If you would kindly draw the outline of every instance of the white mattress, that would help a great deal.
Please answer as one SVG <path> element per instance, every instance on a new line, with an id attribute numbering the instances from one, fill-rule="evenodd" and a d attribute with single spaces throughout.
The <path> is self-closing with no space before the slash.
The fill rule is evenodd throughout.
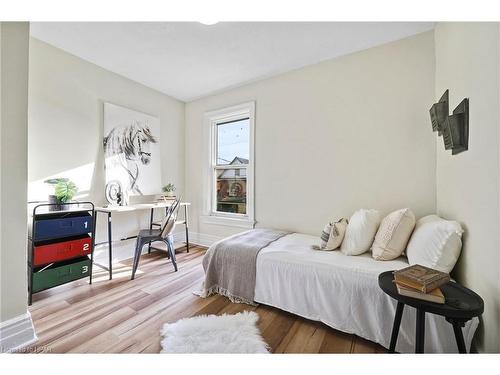
<path id="1" fill-rule="evenodd" d="M 312 320 L 320 321 L 335 329 L 360 336 L 388 348 L 396 306 L 396 301 L 384 293 L 378 286 L 378 275 L 385 271 L 399 269 L 408 266 L 406 259 L 402 257 L 392 261 L 376 261 L 371 258 L 371 252 L 358 256 L 347 256 L 338 251 L 323 252 L 311 249 L 311 245 L 319 243 L 317 237 L 294 233 L 281 238 L 260 251 L 257 261 L 255 297 L 256 302 L 276 307 Z M 452 327 L 443 317 L 426 313 L 425 334 L 425 352 L 436 353 L 458 352 Z M 406 353 L 414 352 L 416 316 L 414 307 L 405 306 L 397 343 L 396 351 Z M 463 330 L 465 342 L 468 350 L 480 320 L 476 318 L 467 323 Z"/>

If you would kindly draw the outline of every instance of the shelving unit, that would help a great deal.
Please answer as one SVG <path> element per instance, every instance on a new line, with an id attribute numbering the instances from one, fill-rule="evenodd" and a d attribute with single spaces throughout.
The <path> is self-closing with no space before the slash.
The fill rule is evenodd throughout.
<path id="1" fill-rule="evenodd" d="M 39 204 L 33 208 L 28 229 L 28 282 L 29 304 L 32 305 L 32 294 L 80 279 L 89 277 L 89 283 L 92 284 L 92 271 L 95 230 L 95 210 L 92 202 L 76 202 L 65 204 L 70 208 L 66 210 L 50 211 L 59 206 L 52 204 Z"/>

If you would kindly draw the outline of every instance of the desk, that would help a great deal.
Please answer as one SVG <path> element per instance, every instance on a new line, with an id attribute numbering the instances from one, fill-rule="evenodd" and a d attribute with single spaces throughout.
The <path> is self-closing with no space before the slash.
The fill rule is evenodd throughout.
<path id="1" fill-rule="evenodd" d="M 133 212 L 143 210 L 150 210 L 150 220 L 149 229 L 151 229 L 155 226 L 161 226 L 161 223 L 156 223 L 153 221 L 155 209 L 168 209 L 174 202 L 169 202 L 145 203 L 123 206 L 114 206 L 102 207 L 96 206 L 95 209 L 96 214 L 95 217 L 95 221 L 97 224 L 98 213 L 106 214 L 108 222 L 107 224 L 108 240 L 103 242 L 94 243 L 94 248 L 99 245 L 107 243 L 108 245 L 109 261 L 109 266 L 107 267 L 94 263 L 98 266 L 108 271 L 110 281 L 112 278 L 112 213 Z M 188 220 L 188 208 L 191 204 L 188 202 L 181 202 L 179 206 L 184 207 L 184 220 L 175 222 L 178 224 L 184 224 L 185 228 L 186 242 L 186 249 L 189 253 Z M 126 240 L 136 238 L 136 236 L 130 236 L 121 240 Z M 151 253 L 151 242 L 148 246 L 148 253 Z"/>

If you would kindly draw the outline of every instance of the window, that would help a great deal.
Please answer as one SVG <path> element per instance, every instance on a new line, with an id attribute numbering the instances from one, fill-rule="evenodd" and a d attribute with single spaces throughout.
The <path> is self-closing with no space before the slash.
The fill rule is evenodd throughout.
<path id="1" fill-rule="evenodd" d="M 209 130 L 206 133 L 209 140 L 209 156 L 207 166 L 208 172 L 207 185 L 204 194 L 206 203 L 205 222 L 218 224 L 248 227 L 253 227 L 254 223 L 253 196 L 253 150 L 254 102 L 210 112 L 205 114 L 205 128 Z"/>

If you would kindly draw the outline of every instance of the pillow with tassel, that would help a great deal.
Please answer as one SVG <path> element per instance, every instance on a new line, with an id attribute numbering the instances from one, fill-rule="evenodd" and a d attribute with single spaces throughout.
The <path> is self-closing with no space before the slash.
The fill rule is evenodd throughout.
<path id="1" fill-rule="evenodd" d="M 334 223 L 330 223 L 325 226 L 321 234 L 321 243 L 318 247 L 317 245 L 313 246 L 314 249 L 319 250 L 329 251 L 337 249 L 341 246 L 344 237 L 348 222 L 344 217 L 338 221 Z"/>

